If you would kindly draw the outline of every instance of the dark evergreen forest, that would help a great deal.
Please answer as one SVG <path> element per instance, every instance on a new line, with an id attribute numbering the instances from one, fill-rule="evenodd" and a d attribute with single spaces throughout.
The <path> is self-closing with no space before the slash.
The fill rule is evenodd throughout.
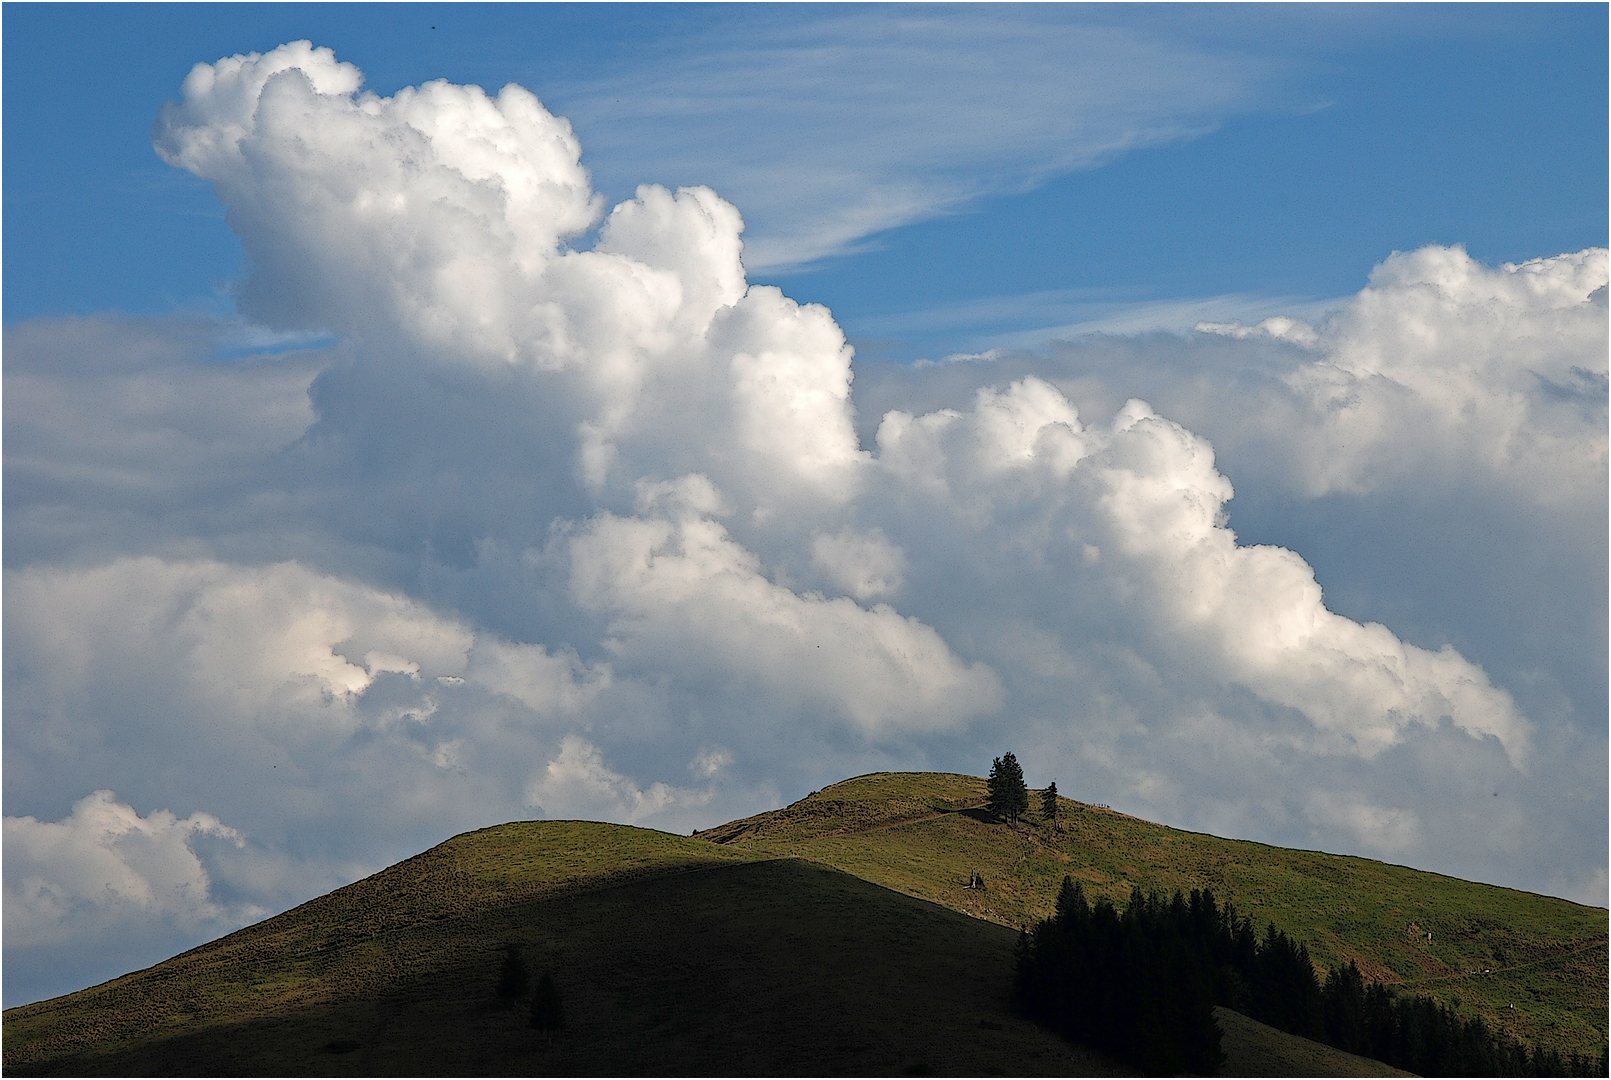
<path id="1" fill-rule="evenodd" d="M 1023 935 L 1019 948 L 1016 990 L 1020 1007 L 1033 1018 L 1077 1043 L 1110 1052 L 1147 1073 L 1212 1075 L 1224 1060 L 1212 1008 L 1222 1004 L 1271 1026 L 1422 1075 L 1477 1076 L 1606 1076 L 1607 1056 L 1563 1055 L 1490 1030 L 1480 1017 L 1465 1018 L 1429 996 L 1399 992 L 1374 980 L 1367 985 L 1354 963 L 1331 971 L 1321 984 L 1306 949 L 1270 923 L 1261 937 L 1231 903 L 1219 907 L 1211 891 L 1176 892 L 1171 898 L 1135 891 L 1121 913 L 1109 899 L 1089 904 L 1081 887 L 1065 877 L 1054 915 Z"/>

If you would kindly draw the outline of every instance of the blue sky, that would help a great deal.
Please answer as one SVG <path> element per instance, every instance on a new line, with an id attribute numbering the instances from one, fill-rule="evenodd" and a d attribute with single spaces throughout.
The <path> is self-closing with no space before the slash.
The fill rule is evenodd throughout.
<path id="1" fill-rule="evenodd" d="M 954 348 L 984 349 L 1001 334 L 1079 322 L 1116 304 L 1229 295 L 1324 301 L 1356 291 L 1369 268 L 1389 251 L 1456 242 L 1489 264 L 1605 243 L 1605 9 L 1580 4 L 1238 9 L 991 9 L 984 18 L 1127 28 L 1160 47 L 1200 50 L 1220 108 L 1203 108 L 1182 134 L 1082 169 L 1059 171 L 1053 146 L 1039 157 L 955 152 L 979 194 L 913 210 L 915 220 L 840 242 L 802 271 L 780 266 L 760 275 L 800 300 L 824 302 L 865 350 L 908 360 Z M 147 124 L 193 62 L 308 36 L 358 64 L 379 93 L 439 77 L 496 88 L 515 80 L 575 122 L 596 181 L 612 200 L 628 197 L 638 182 L 713 183 L 711 161 L 750 142 L 773 123 L 766 109 L 713 99 L 635 144 L 605 143 L 614 124 L 641 135 L 654 103 L 619 97 L 646 72 L 707 88 L 708 78 L 685 58 L 743 50 L 758 37 L 804 51 L 813 25 L 845 17 L 845 9 L 612 6 L 123 5 L 56 8 L 23 4 L 7 7 L 6 124 L 7 320 L 114 309 L 145 313 L 223 304 L 216 287 L 239 274 L 241 252 L 206 184 L 168 169 L 150 152 Z M 928 336 L 899 316 L 986 299 L 1002 301 L 975 323 Z M 813 58 L 823 78 L 853 78 L 854 50 L 841 42 Z M 857 85 L 825 97 L 824 125 L 856 123 Z M 920 122 L 947 123 L 938 104 Z M 670 145 L 693 136 L 694 154 Z"/>
<path id="2" fill-rule="evenodd" d="M 154 961 L 395 862 L 457 832 L 519 817 L 582 817 L 684 831 L 775 807 L 843 777 L 885 768 L 981 772 L 1012 748 L 1034 784 L 1187 829 L 1372 857 L 1602 905 L 1607 897 L 1607 9 L 1602 5 L 1104 6 L 8 5 L 4 7 L 5 1004 L 61 993 Z"/>

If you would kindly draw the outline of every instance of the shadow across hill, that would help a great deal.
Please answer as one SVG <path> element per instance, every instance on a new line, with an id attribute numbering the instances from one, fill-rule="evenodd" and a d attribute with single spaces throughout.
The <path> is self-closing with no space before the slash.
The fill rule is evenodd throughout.
<path id="1" fill-rule="evenodd" d="M 1123 1074 L 1123 1066 L 1066 1044 L 1017 1016 L 1010 1005 L 1014 932 L 878 886 L 830 868 L 795 860 L 773 860 L 701 869 L 441 920 L 350 946 L 366 955 L 373 995 L 286 1008 L 271 1006 L 276 956 L 252 955 L 261 1002 L 247 989 L 234 1016 L 175 1034 L 102 1050 L 7 1063 L 9 1075 L 473 1075 L 728 1075 Z M 564 996 L 567 1030 L 552 1036 L 531 1029 L 526 1008 L 498 1008 L 496 983 L 506 944 L 515 944 L 532 970 L 551 970 Z M 207 988 L 192 984 L 180 966 L 147 991 L 166 994 L 175 1010 Z M 430 948 L 418 935 L 456 939 L 457 948 Z"/>

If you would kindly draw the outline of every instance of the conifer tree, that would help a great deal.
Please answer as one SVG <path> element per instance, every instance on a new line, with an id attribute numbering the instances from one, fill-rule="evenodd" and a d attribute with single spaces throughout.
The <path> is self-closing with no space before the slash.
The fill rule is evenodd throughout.
<path id="1" fill-rule="evenodd" d="M 505 956 L 500 972 L 497 995 L 504 1007 L 508 1008 L 513 1007 L 515 1001 L 524 995 L 529 985 L 529 975 L 521 957 L 518 946 L 508 944 L 505 948 Z"/>
<path id="2" fill-rule="evenodd" d="M 987 783 L 988 805 L 990 811 L 1016 825 L 1018 816 L 1029 809 L 1029 795 L 1022 769 L 1013 753 L 1009 751 L 1001 757 L 994 759 Z"/>
<path id="3" fill-rule="evenodd" d="M 1043 920 L 1019 940 L 1014 997 L 1026 1013 L 1082 1045 L 1112 1052 L 1144 1073 L 1213 1075 L 1224 1060 L 1211 1008 L 1220 1003 L 1281 1030 L 1313 1038 L 1418 1075 L 1479 1076 L 1606 1076 L 1606 1055 L 1568 1055 L 1488 1027 L 1480 1017 L 1462 1017 L 1458 998 L 1449 1003 L 1365 981 L 1354 962 L 1332 969 L 1321 986 L 1305 945 L 1270 924 L 1261 938 L 1230 902 L 1221 907 L 1207 889 L 1167 897 L 1135 891 L 1121 914 L 1106 897 L 1089 904 L 1080 885 L 1065 876 L 1052 918 Z"/>
<path id="4" fill-rule="evenodd" d="M 1041 809 L 1043 819 L 1056 822 L 1058 807 L 1058 799 L 1057 788 L 1054 779 L 1043 792 Z"/>
<path id="5" fill-rule="evenodd" d="M 1002 760 L 999 756 L 993 759 L 991 768 L 987 778 L 987 809 L 993 814 L 1000 816 L 1005 816 L 1005 804 Z"/>
<path id="6" fill-rule="evenodd" d="M 563 1003 L 559 992 L 551 974 L 545 970 L 540 977 L 532 997 L 530 1023 L 534 1029 L 549 1032 L 563 1030 L 565 1026 Z"/>

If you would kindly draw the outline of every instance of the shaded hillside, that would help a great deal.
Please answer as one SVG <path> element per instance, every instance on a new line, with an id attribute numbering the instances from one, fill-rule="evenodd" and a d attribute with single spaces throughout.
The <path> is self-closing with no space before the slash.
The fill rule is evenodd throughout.
<path id="1" fill-rule="evenodd" d="M 1213 1014 L 1222 1032 L 1222 1048 L 1228 1057 L 1223 1075 L 1243 1077 L 1311 1076 L 1316 1077 L 1364 1076 L 1412 1076 L 1376 1061 L 1358 1057 L 1322 1043 L 1281 1032 L 1224 1007 L 1216 1007 Z"/>
<path id="2" fill-rule="evenodd" d="M 954 774 L 885 773 L 844 780 L 782 809 L 696 834 L 728 849 L 809 858 L 916 897 L 1011 927 L 1028 926 L 1049 914 L 1063 875 L 1072 875 L 1093 899 L 1104 896 L 1123 904 L 1134 885 L 1146 890 L 1209 888 L 1262 926 L 1270 920 L 1306 944 L 1321 967 L 1356 961 L 1365 977 L 1430 995 L 1480 1015 L 1496 1030 L 1568 1051 L 1599 1054 L 1607 1023 L 1608 911 L 1355 857 L 1286 849 L 1178 830 L 1060 798 L 1061 833 L 1039 819 L 1038 804 L 1016 830 L 992 821 L 984 811 L 985 781 Z M 974 872 L 984 877 L 984 889 L 966 887 Z"/>
<path id="3" fill-rule="evenodd" d="M 1009 1007 L 1014 932 L 810 863 L 744 857 L 694 840 L 625 826 L 530 821 L 464 835 L 376 876 L 151 968 L 75 994 L 5 1013 L 5 1069 L 8 1074 L 805 1074 L 1124 1074 L 1124 1068 L 1073 1048 L 1017 1017 Z M 565 999 L 568 1030 L 552 1040 L 527 1026 L 525 1010 L 493 1007 L 505 945 L 517 945 L 530 970 L 552 970 Z"/>

